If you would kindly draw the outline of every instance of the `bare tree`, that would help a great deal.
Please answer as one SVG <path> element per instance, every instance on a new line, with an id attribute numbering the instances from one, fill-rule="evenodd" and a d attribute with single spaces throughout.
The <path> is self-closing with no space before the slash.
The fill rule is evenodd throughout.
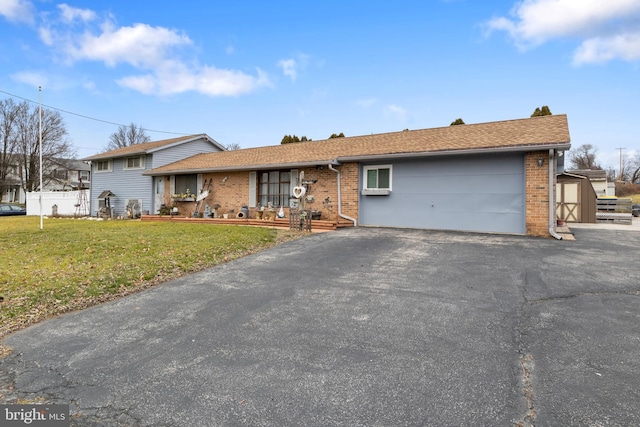
<path id="1" fill-rule="evenodd" d="M 151 138 L 147 135 L 142 127 L 132 123 L 127 126 L 120 126 L 117 131 L 110 136 L 110 141 L 104 151 L 109 151 L 130 146 L 132 145 L 149 142 Z"/>
<path id="2" fill-rule="evenodd" d="M 635 183 L 640 183 L 640 152 L 637 152 L 634 157 L 628 156 L 623 162 L 623 175 L 624 179 L 628 182 Z"/>
<path id="3" fill-rule="evenodd" d="M 576 148 L 575 151 L 573 149 L 569 151 L 569 159 L 571 163 L 573 168 L 583 170 L 587 169 L 596 170 L 602 170 L 602 167 L 597 163 L 596 159 L 596 155 L 597 151 L 595 147 L 590 144 L 585 144 Z"/>
<path id="4" fill-rule="evenodd" d="M 229 151 L 237 150 L 241 149 L 241 146 L 237 143 L 230 143 L 224 148 Z"/>
<path id="5" fill-rule="evenodd" d="M 9 185 L 9 179 L 16 160 L 15 156 L 16 146 L 16 135 L 17 117 L 20 109 L 25 107 L 27 103 L 19 104 L 15 104 L 13 100 L 10 98 L 6 100 L 0 100 L 0 192 L 0 198 L 6 191 Z"/>
<path id="6" fill-rule="evenodd" d="M 19 108 L 16 120 L 16 155 L 21 172 L 20 174 L 21 184 L 25 192 L 40 190 L 40 126 L 39 107 L 30 108 L 26 101 Z M 42 109 L 42 167 L 43 185 L 49 183 L 53 177 L 53 172 L 61 163 L 75 155 L 74 151 L 66 138 L 67 131 L 62 118 L 59 112 L 46 109 Z"/>

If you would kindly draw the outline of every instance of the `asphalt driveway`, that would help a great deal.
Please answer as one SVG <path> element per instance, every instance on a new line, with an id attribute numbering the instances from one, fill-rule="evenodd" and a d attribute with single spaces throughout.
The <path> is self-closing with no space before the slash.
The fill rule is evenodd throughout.
<path id="1" fill-rule="evenodd" d="M 524 237 L 391 229 L 350 229 L 314 235 L 109 303 L 42 323 L 4 339 L 15 351 L 0 362 L 6 401 L 15 398 L 70 404 L 74 425 L 141 426 L 334 426 L 461 426 L 465 425 L 624 426 L 640 424 L 640 273 L 637 262 L 640 251 L 640 231 L 575 229 L 576 242 Z M 7 382 L 13 380 L 15 388 L 8 391 Z"/>

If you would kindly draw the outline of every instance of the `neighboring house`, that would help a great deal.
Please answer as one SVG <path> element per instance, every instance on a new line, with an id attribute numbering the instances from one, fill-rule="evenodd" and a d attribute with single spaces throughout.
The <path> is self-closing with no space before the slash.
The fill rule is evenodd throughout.
<path id="1" fill-rule="evenodd" d="M 51 165 L 45 169 L 45 178 L 43 183 L 44 191 L 70 191 L 79 189 L 80 179 L 82 179 L 82 185 L 85 189 L 90 187 L 90 166 L 83 161 L 71 159 L 58 159 L 51 162 Z M 15 164 L 9 167 L 9 173 L 6 180 L 6 187 L 2 197 L 2 202 L 11 202 L 26 203 L 26 196 L 22 184 L 24 178 L 22 166 Z"/>
<path id="2" fill-rule="evenodd" d="M 195 207 L 196 202 L 186 202 L 176 195 L 178 182 L 195 182 L 198 189 L 208 189 L 208 196 L 201 202 L 213 208 L 220 206 L 218 212 L 240 212 L 246 205 L 250 219 L 256 216 L 259 208 L 269 203 L 288 210 L 293 194 L 301 194 L 300 187 L 305 186 L 304 207 L 321 213 L 321 219 L 351 222 L 355 225 L 401 227 L 542 235 L 555 234 L 555 187 L 558 156 L 571 147 L 566 115 L 554 115 L 514 120 L 314 141 L 202 154 L 143 171 L 146 177 L 177 183 L 175 188 L 165 188 L 164 203 L 176 205 L 185 216 Z M 305 175 L 300 183 L 301 171 Z"/>
<path id="3" fill-rule="evenodd" d="M 48 183 L 44 185 L 44 191 L 67 191 L 80 189 L 80 182 L 83 189 L 89 189 L 91 182 L 91 168 L 86 162 L 79 160 L 66 160 L 57 162 L 54 168 L 51 172 L 51 177 Z"/>
<path id="4" fill-rule="evenodd" d="M 0 202 L 25 203 L 26 201 L 26 195 L 22 187 L 20 176 L 20 167 L 16 164 L 12 164 L 8 166 L 8 172 L 3 184 L 4 190 L 0 196 Z"/>
<path id="5" fill-rule="evenodd" d="M 224 147 L 205 134 L 199 134 L 133 145 L 88 157 L 82 160 L 90 164 L 91 181 L 90 214 L 95 217 L 105 201 L 99 197 L 102 193 L 112 195 L 108 201 L 116 216 L 126 216 L 128 205 L 135 203 L 138 210 L 152 213 L 157 213 L 165 200 L 164 195 L 175 187 L 179 187 L 185 184 L 180 178 L 177 183 L 174 178 L 152 177 L 143 172 L 198 154 L 222 151 Z M 190 190 L 195 193 L 197 184 L 189 182 Z"/>
<path id="6" fill-rule="evenodd" d="M 595 192 L 598 197 L 609 196 L 615 196 L 615 185 L 608 185 L 614 183 L 609 183 L 607 179 L 607 175 L 605 170 L 597 170 L 585 169 L 583 170 L 568 170 L 565 172 L 575 175 L 583 176 L 587 178 L 591 183 Z"/>

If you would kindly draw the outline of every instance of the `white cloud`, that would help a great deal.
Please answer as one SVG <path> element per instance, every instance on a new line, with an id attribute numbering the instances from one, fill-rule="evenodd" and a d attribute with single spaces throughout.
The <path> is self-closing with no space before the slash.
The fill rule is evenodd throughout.
<path id="1" fill-rule="evenodd" d="M 72 8 L 64 4 L 59 6 L 60 20 L 39 29 L 40 38 L 46 44 L 59 50 L 70 65 L 80 61 L 97 61 L 114 68 L 122 64 L 127 64 L 138 70 L 139 74 L 134 73 L 115 80 L 120 85 L 147 94 L 167 95 L 193 91 L 210 96 L 236 96 L 252 92 L 259 87 L 271 84 L 266 74 L 258 69 L 255 76 L 236 70 L 223 69 L 210 65 L 188 65 L 180 55 L 180 50 L 193 45 L 192 41 L 185 33 L 172 29 L 140 23 L 129 26 L 117 26 L 109 16 L 99 24 L 92 22 L 97 20 L 97 15 L 92 10 Z M 79 21 L 84 24 L 83 32 L 79 34 L 71 25 Z"/>
<path id="2" fill-rule="evenodd" d="M 510 13 L 511 17 L 496 17 L 487 22 L 486 26 L 489 33 L 496 31 L 506 31 L 520 49 L 525 49 L 534 47 L 556 38 L 571 38 L 581 40 L 581 44 L 574 54 L 574 63 L 579 64 L 589 62 L 604 62 L 617 58 L 630 61 L 637 60 L 640 53 L 637 40 L 640 36 L 640 28 L 638 24 L 640 17 L 640 2 L 636 0 L 611 0 L 604 2 L 600 0 L 525 0 L 516 4 Z"/>
<path id="3" fill-rule="evenodd" d="M 267 75 L 258 69 L 255 77 L 238 71 L 220 69 L 210 66 L 205 66 L 197 69 L 187 68 L 183 63 L 170 61 L 160 67 L 154 72 L 141 75 L 124 77 L 118 80 L 118 84 L 138 91 L 145 94 L 169 95 L 191 91 L 195 91 L 210 96 L 236 96 L 252 92 L 259 87 L 271 85 Z"/>
<path id="4" fill-rule="evenodd" d="M 23 83 L 35 88 L 39 86 L 48 87 L 49 83 L 48 75 L 44 73 L 40 72 L 30 71 L 22 71 L 24 72 L 19 72 L 12 75 L 11 76 L 12 79 L 17 82 Z"/>
<path id="5" fill-rule="evenodd" d="M 81 9 L 72 7 L 65 4 L 60 4 L 57 6 L 61 13 L 62 19 L 68 22 L 71 22 L 78 19 L 84 22 L 88 22 L 93 20 L 97 18 L 96 12 L 88 9 Z"/>
<path id="6" fill-rule="evenodd" d="M 130 27 L 115 28 L 111 23 L 107 22 L 102 27 L 102 32 L 96 35 L 86 31 L 80 38 L 63 40 L 63 49 L 72 61 L 85 60 L 103 61 L 107 66 L 114 66 L 120 63 L 127 63 L 136 67 L 153 67 L 161 64 L 169 55 L 171 48 L 193 44 L 188 36 L 162 27 L 153 27 L 146 24 L 136 24 Z"/>
<path id="7" fill-rule="evenodd" d="M 596 38 L 585 41 L 576 51 L 574 57 L 574 65 L 580 65 L 586 63 L 604 63 L 614 59 L 619 58 L 630 62 L 640 60 L 640 32 L 633 34 L 625 34 L 607 38 Z"/>
<path id="8" fill-rule="evenodd" d="M 2 0 L 0 3 L 0 15 L 5 17 L 7 20 L 15 22 L 21 22 L 32 23 L 34 18 L 33 15 L 32 5 L 30 1 L 26 0 Z"/>
<path id="9" fill-rule="evenodd" d="M 297 64 L 296 60 L 291 58 L 292 59 L 286 59 L 278 61 L 278 65 L 282 70 L 284 75 L 290 77 L 293 82 L 297 79 Z"/>
<path id="10" fill-rule="evenodd" d="M 280 60 L 277 65 L 282 69 L 283 74 L 288 77 L 293 81 L 297 79 L 299 71 L 306 69 L 310 59 L 310 56 L 302 53 L 298 53 L 300 54 L 295 55 L 295 58 L 291 58 Z"/>

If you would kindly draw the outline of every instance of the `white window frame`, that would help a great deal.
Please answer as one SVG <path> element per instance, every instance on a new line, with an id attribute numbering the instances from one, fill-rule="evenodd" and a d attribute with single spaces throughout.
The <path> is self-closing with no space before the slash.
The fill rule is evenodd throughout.
<path id="1" fill-rule="evenodd" d="M 383 164 L 381 165 L 371 165 L 363 166 L 362 195 L 388 195 L 392 192 L 393 170 L 393 165 L 389 164 Z M 381 169 L 389 169 L 389 188 L 380 188 L 376 186 L 375 188 L 368 188 L 368 172 L 372 170 L 377 171 Z"/>
<path id="2" fill-rule="evenodd" d="M 95 161 L 95 173 L 103 173 L 112 172 L 113 170 L 113 164 L 112 160 L 97 160 L 99 161 Z M 106 169 L 99 169 L 98 165 L 104 163 L 108 164 Z"/>
<path id="3" fill-rule="evenodd" d="M 123 166 L 124 170 L 135 170 L 144 169 L 145 167 L 145 157 L 147 156 L 142 155 L 141 156 L 137 156 L 127 157 L 124 159 L 124 164 Z M 138 159 L 139 161 L 139 165 L 137 166 L 129 166 L 129 161 L 131 160 L 135 160 Z"/>

